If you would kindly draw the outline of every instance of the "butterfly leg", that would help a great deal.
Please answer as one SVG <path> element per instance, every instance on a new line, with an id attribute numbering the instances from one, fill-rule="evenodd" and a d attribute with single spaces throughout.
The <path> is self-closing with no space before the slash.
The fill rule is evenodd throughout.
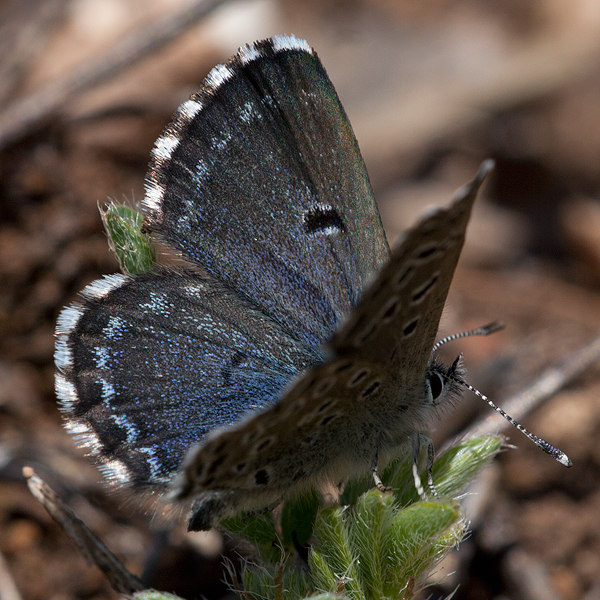
<path id="1" fill-rule="evenodd" d="M 222 516 L 226 511 L 228 507 L 228 502 L 233 493 L 229 492 L 225 493 L 221 492 L 209 492 L 200 496 L 193 504 L 187 525 L 188 531 L 206 531 L 217 525 Z"/>
<path id="2" fill-rule="evenodd" d="M 418 467 L 418 461 L 420 453 L 421 445 L 421 439 L 422 439 L 420 434 L 416 434 L 413 438 L 412 451 L 412 471 L 415 487 L 419 495 L 422 500 L 427 500 L 427 497 L 425 493 L 422 485 Z"/>
<path id="3" fill-rule="evenodd" d="M 427 481 L 428 487 L 434 497 L 439 499 L 439 496 L 435 488 L 433 481 L 433 470 L 435 455 L 435 451 L 434 447 L 433 442 L 429 437 L 420 434 L 421 440 L 425 443 L 427 443 Z"/>
<path id="4" fill-rule="evenodd" d="M 427 496 L 422 485 L 418 467 L 418 461 L 422 442 L 427 445 L 427 481 L 428 487 L 431 493 L 435 498 L 440 498 L 436 490 L 433 481 L 433 469 L 435 454 L 433 442 L 430 438 L 422 434 L 416 434 L 413 439 L 412 458 L 412 471 L 416 489 L 422 500 L 428 500 Z"/>
<path id="5" fill-rule="evenodd" d="M 385 486 L 381 480 L 378 473 L 378 446 L 376 443 L 374 453 L 371 465 L 371 470 L 374 481 L 376 486 L 379 491 L 383 493 L 392 491 L 392 488 L 389 486 Z"/>

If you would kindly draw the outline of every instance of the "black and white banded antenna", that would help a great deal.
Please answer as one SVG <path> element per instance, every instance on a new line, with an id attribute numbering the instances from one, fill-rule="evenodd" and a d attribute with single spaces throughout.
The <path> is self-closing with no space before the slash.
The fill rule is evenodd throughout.
<path id="1" fill-rule="evenodd" d="M 505 324 L 500 321 L 496 321 L 487 325 L 467 331 L 448 336 L 440 340 L 433 346 L 432 353 L 436 352 L 442 345 L 455 340 L 475 336 L 486 336 L 501 330 L 505 328 Z"/>
<path id="2" fill-rule="evenodd" d="M 572 462 L 565 453 L 548 442 L 532 433 L 514 419 L 498 406 L 490 399 L 478 390 L 455 375 L 456 369 L 462 358 L 462 354 L 460 354 L 445 374 L 445 377 L 467 389 L 483 400 L 492 408 L 505 419 L 538 446 L 542 450 L 566 467 L 572 467 Z M 504 328 L 503 322 L 494 322 L 485 326 L 464 332 L 445 337 L 436 343 L 433 348 L 432 352 L 436 351 L 443 345 L 453 340 L 474 336 L 486 336 Z"/>

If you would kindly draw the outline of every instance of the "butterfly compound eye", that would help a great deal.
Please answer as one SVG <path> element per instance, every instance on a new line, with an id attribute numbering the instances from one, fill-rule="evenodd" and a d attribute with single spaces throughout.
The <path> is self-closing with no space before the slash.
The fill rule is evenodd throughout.
<path id="1" fill-rule="evenodd" d="M 431 392 L 432 398 L 435 402 L 441 395 L 443 391 L 444 387 L 444 383 L 442 378 L 439 374 L 435 372 L 430 372 L 427 377 L 429 384 Z"/>

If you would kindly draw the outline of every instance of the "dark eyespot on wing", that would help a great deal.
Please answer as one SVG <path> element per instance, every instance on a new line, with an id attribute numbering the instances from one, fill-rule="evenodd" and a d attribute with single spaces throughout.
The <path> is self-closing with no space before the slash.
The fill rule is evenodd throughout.
<path id="1" fill-rule="evenodd" d="M 362 393 L 361 395 L 364 399 L 365 398 L 371 395 L 377 391 L 380 387 L 382 383 L 378 380 L 376 380 L 370 384 Z"/>
<path id="2" fill-rule="evenodd" d="M 324 427 L 337 418 L 339 418 L 340 414 L 335 413 L 334 414 L 326 416 L 320 421 L 319 426 Z"/>
<path id="3" fill-rule="evenodd" d="M 393 319 L 399 311 L 401 307 L 401 302 L 399 296 L 394 296 L 385 304 L 383 308 L 380 312 L 379 318 L 385 323 Z"/>
<path id="4" fill-rule="evenodd" d="M 270 477 L 266 469 L 259 469 L 255 474 L 255 479 L 256 485 L 266 485 L 270 482 Z"/>
<path id="5" fill-rule="evenodd" d="M 344 372 L 352 368 L 354 363 L 350 360 L 347 360 L 336 364 L 335 367 L 332 372 L 336 374 L 339 374 Z"/>
<path id="6" fill-rule="evenodd" d="M 438 246 L 436 245 L 431 245 L 430 247 L 426 248 L 417 254 L 416 258 L 419 259 L 423 259 L 428 257 L 434 253 L 437 250 Z"/>
<path id="7" fill-rule="evenodd" d="M 306 233 L 313 234 L 321 232 L 329 234 L 337 231 L 346 232 L 346 227 L 339 213 L 332 206 L 316 206 L 305 213 L 304 220 L 304 226 Z"/>
<path id="8" fill-rule="evenodd" d="M 236 368 L 244 362 L 247 357 L 245 353 L 238 350 L 234 354 L 228 364 L 224 366 L 221 370 L 222 377 L 226 386 L 232 386 L 232 375 Z"/>
<path id="9" fill-rule="evenodd" d="M 403 330 L 403 337 L 408 337 L 413 334 L 417 327 L 419 320 L 419 318 L 415 318 L 406 325 Z"/>
<path id="10" fill-rule="evenodd" d="M 255 449 L 256 452 L 261 452 L 274 445 L 276 441 L 276 437 L 274 436 L 270 436 L 265 439 L 258 444 L 257 445 Z"/>
<path id="11" fill-rule="evenodd" d="M 370 373 L 369 369 L 362 368 L 357 371 L 347 383 L 347 387 L 354 387 L 364 381 L 368 377 Z"/>
<path id="12" fill-rule="evenodd" d="M 322 413 L 326 411 L 335 401 L 334 399 L 329 399 L 319 405 L 316 412 L 318 413 Z"/>
<path id="13" fill-rule="evenodd" d="M 435 286 L 437 282 L 438 278 L 438 274 L 435 274 L 428 282 L 414 293 L 411 299 L 413 303 L 418 303 L 422 301 L 425 297 Z"/>
<path id="14" fill-rule="evenodd" d="M 392 282 L 393 286 L 398 289 L 402 288 L 405 284 L 413 275 L 415 271 L 414 265 L 407 265 L 404 269 L 400 271 L 393 277 Z"/>
<path id="15" fill-rule="evenodd" d="M 212 464 L 208 467 L 207 473 L 211 475 L 215 473 L 215 472 L 221 464 L 225 461 L 226 457 L 223 455 L 214 460 Z"/>

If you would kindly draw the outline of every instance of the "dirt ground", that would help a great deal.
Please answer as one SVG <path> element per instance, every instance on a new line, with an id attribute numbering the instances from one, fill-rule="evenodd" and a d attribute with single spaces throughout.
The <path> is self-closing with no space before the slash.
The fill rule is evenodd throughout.
<path id="1" fill-rule="evenodd" d="M 169 529 L 140 510 L 134 498 L 108 492 L 99 475 L 63 430 L 53 388 L 54 328 L 57 314 L 88 282 L 118 269 L 103 232 L 97 205 L 111 199 L 140 203 L 150 150 L 177 106 L 193 92 L 213 65 L 228 58 L 242 44 L 278 33 L 294 32 L 316 48 L 338 90 L 362 148 L 390 242 L 429 204 L 447 202 L 453 191 L 472 177 L 483 158 L 494 157 L 498 165 L 476 208 L 440 330 L 446 335 L 499 319 L 508 324 L 505 332 L 455 343 L 448 351 L 464 354 L 470 382 L 500 403 L 538 380 L 545 369 L 562 364 L 597 337 L 600 324 L 600 8 L 594 0 L 555 1 L 379 0 L 226 3 L 181 31 L 166 45 L 123 50 L 123 40 L 142 40 L 163 17 L 182 11 L 184 0 L 6 0 L 0 3 L 0 296 L 0 597 L 25 600 L 117 597 L 97 569 L 88 567 L 64 534 L 29 493 L 20 471 L 30 464 L 127 565 L 150 585 L 191 599 L 227 597 L 221 553 L 234 559 L 237 543 L 214 532 L 189 536 L 182 525 Z M 455 599 L 490 598 L 588 600 L 600 599 L 600 372 L 597 360 L 524 420 L 524 425 L 566 451 L 575 465 L 565 470 L 516 432 L 508 432 L 517 449 L 505 452 L 475 485 L 466 502 L 472 533 L 433 575 L 426 593 L 438 598 L 458 587 Z M 473 396 L 434 427 L 438 443 L 490 409 Z M 125 66 L 101 72 L 115 52 Z"/>

